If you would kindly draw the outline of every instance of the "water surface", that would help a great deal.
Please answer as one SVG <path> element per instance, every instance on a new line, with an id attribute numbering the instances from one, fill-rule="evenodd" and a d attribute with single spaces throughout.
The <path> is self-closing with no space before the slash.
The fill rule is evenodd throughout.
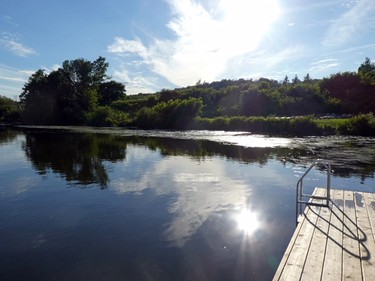
<path id="1" fill-rule="evenodd" d="M 375 186 L 374 176 L 375 164 L 375 140 L 367 138 L 321 138 L 289 139 L 250 135 L 245 132 L 215 132 L 201 131 L 189 132 L 137 131 L 83 128 L 60 128 L 48 129 L 40 127 L 15 130 L 0 129 L 0 239 L 0 280 L 271 280 L 294 230 L 295 224 L 295 185 L 298 178 L 316 158 L 326 158 L 333 162 L 334 176 L 332 180 L 334 187 L 374 192 Z M 305 188 L 311 192 L 315 186 L 323 186 L 326 180 L 324 170 L 317 168 L 306 179 Z"/>

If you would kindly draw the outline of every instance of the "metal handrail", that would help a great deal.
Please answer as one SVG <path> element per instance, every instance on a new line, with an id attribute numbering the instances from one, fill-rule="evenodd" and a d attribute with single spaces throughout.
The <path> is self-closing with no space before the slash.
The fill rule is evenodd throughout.
<path id="1" fill-rule="evenodd" d="M 328 207 L 329 207 L 330 198 L 331 182 L 331 166 L 329 162 L 325 160 L 318 159 L 318 160 L 311 164 L 311 165 L 306 171 L 300 178 L 297 182 L 296 189 L 297 189 L 296 196 L 296 222 L 298 225 L 298 218 L 299 216 L 302 212 L 302 204 L 309 205 Z M 327 191 L 326 196 L 317 196 L 303 193 L 303 180 L 308 173 L 310 172 L 313 167 L 314 167 L 318 165 L 324 165 L 327 170 Z M 318 203 L 310 199 L 316 199 L 323 200 L 326 202 L 324 203 Z M 304 198 L 308 198 L 308 200 L 304 200 Z"/>

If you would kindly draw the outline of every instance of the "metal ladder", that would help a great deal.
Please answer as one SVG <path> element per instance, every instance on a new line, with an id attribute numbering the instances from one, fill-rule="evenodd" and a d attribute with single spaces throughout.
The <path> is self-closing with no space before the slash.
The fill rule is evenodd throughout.
<path id="1" fill-rule="evenodd" d="M 319 159 L 313 163 L 300 178 L 297 183 L 296 188 L 297 189 L 296 196 L 296 224 L 298 224 L 298 219 L 302 213 L 303 209 L 302 210 L 302 205 L 308 205 L 324 207 L 329 207 L 330 198 L 331 182 L 331 166 L 329 162 L 324 160 Z M 316 196 L 303 193 L 303 180 L 313 167 L 318 166 L 318 165 L 326 167 L 327 173 L 327 187 L 326 185 L 327 191 L 326 196 Z M 312 200 L 315 199 L 322 201 L 321 203 Z"/>

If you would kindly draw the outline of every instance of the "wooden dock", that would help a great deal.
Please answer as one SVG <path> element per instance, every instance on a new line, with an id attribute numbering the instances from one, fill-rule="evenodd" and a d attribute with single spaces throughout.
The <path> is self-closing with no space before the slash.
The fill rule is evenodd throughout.
<path id="1" fill-rule="evenodd" d="M 331 189 L 331 203 L 330 208 L 325 207 L 307 206 L 304 213 L 301 217 L 296 229 L 283 257 L 273 280 L 285 280 L 289 281 L 298 280 L 375 280 L 375 194 Z M 314 194 L 320 196 L 325 196 L 326 189 L 316 188 Z"/>

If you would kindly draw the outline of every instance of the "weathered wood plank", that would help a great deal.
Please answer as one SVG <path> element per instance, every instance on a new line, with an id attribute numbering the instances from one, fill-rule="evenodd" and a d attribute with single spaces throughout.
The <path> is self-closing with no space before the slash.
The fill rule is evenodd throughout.
<path id="1" fill-rule="evenodd" d="M 355 192 L 355 200 L 357 215 L 357 219 L 358 225 L 363 231 L 366 237 L 363 243 L 360 244 L 362 263 L 363 272 L 363 276 L 365 280 L 375 280 L 375 244 L 371 222 L 373 219 L 369 217 L 371 211 L 371 207 L 366 202 L 364 193 Z"/>
<path id="2" fill-rule="evenodd" d="M 331 196 L 333 203 L 331 209 L 330 226 L 328 234 L 328 238 L 321 281 L 322 280 L 331 281 L 342 279 L 342 259 L 343 227 L 343 221 L 344 217 L 343 213 L 344 203 L 344 192 L 341 190 L 332 190 Z"/>
<path id="3" fill-rule="evenodd" d="M 329 208 L 323 207 L 314 214 L 318 216 L 315 226 L 312 239 L 303 270 L 302 275 L 300 280 L 303 281 L 320 280 L 321 275 L 322 271 L 325 253 L 329 228 L 330 212 Z M 326 189 L 317 189 L 318 196 L 326 196 Z M 312 214 L 312 212 L 309 213 Z"/>
<path id="4" fill-rule="evenodd" d="M 371 193 L 365 193 L 363 194 L 364 196 L 365 202 L 369 216 L 372 231 L 374 242 L 375 240 L 375 194 Z"/>
<path id="5" fill-rule="evenodd" d="M 277 270 L 274 276 L 273 281 L 276 281 L 280 279 L 281 275 L 282 274 L 288 259 L 294 246 L 295 242 L 301 231 L 302 226 L 305 219 L 305 216 L 302 216 L 302 220 L 298 224 L 296 229 L 293 235 L 289 244 L 288 245 L 284 255 L 283 256 L 282 260 L 281 260 Z"/>
<path id="6" fill-rule="evenodd" d="M 300 223 L 301 227 L 299 232 L 294 242 L 290 252 L 286 261 L 283 267 L 282 274 L 273 280 L 299 280 L 302 273 L 303 268 L 307 255 L 308 251 L 312 238 L 313 233 L 315 229 L 315 225 L 318 217 L 316 213 L 321 208 L 310 206 L 305 209 L 305 218 Z M 308 217 L 310 221 L 307 221 L 306 217 Z M 318 193 L 314 195 L 319 195 Z M 314 210 L 315 212 L 311 211 Z M 315 191 L 318 192 L 318 190 Z"/>
<path id="7" fill-rule="evenodd" d="M 359 247 L 359 233 L 356 224 L 356 216 L 354 200 L 354 195 L 353 191 L 344 191 L 344 217 L 343 240 L 343 280 L 362 280 L 362 273 L 360 256 Z"/>

